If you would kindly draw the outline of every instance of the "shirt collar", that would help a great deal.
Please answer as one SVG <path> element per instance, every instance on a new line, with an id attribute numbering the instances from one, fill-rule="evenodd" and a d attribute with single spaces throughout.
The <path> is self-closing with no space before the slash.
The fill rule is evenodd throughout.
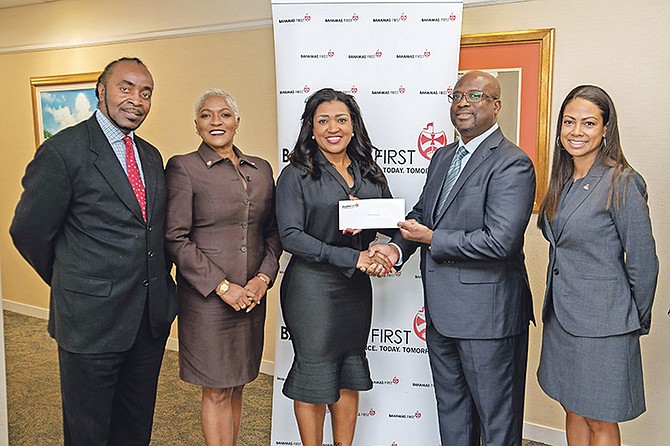
<path id="1" fill-rule="evenodd" d="M 104 115 L 100 109 L 96 109 L 95 114 L 96 119 L 108 141 L 112 144 L 119 141 L 122 141 L 125 134 Z M 134 133 L 132 130 L 128 135 L 134 140 Z"/>
<path id="2" fill-rule="evenodd" d="M 459 146 L 464 147 L 468 153 L 473 153 L 484 140 L 499 128 L 497 121 L 488 130 L 474 138 L 467 143 L 463 143 L 462 138 L 459 142 Z"/>

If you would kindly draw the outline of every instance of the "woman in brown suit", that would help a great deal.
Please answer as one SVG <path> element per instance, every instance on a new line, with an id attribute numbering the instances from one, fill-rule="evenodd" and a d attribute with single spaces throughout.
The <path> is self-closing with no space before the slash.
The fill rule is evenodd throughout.
<path id="1" fill-rule="evenodd" d="M 179 302 L 179 344 L 180 376 L 184 381 L 202 386 L 201 422 L 207 445 L 236 445 L 241 419 L 243 386 L 258 376 L 263 345 L 266 307 L 264 296 L 276 277 L 281 249 L 274 212 L 274 184 L 271 166 L 264 159 L 244 154 L 232 143 L 240 122 L 236 100 L 223 90 L 212 89 L 205 91 L 196 104 L 196 131 L 203 140 L 196 152 L 172 157 L 167 164 L 166 173 L 168 196 L 166 227 L 167 248 L 176 265 Z"/>

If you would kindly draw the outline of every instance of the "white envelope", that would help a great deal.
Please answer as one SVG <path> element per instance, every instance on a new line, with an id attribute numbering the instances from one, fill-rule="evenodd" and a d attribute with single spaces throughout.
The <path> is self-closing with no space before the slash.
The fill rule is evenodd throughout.
<path id="1" fill-rule="evenodd" d="M 405 198 L 383 198 L 379 199 L 339 200 L 339 229 L 342 230 L 349 228 L 354 229 L 377 229 L 396 228 L 398 222 L 405 220 Z"/>

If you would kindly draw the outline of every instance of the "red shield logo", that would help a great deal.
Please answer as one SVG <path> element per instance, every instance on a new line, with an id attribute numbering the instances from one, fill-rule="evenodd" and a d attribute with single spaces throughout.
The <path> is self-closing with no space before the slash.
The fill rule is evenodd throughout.
<path id="1" fill-rule="evenodd" d="M 418 149 L 422 156 L 427 159 L 430 160 L 435 151 L 436 151 L 441 147 L 447 144 L 447 137 L 444 131 L 435 132 L 434 127 L 434 123 L 430 122 L 421 132 L 418 138 Z"/>
<path id="2" fill-rule="evenodd" d="M 356 14 L 355 14 L 352 16 L 352 20 L 355 22 L 359 20 L 359 16 Z"/>
<path id="3" fill-rule="evenodd" d="M 375 55 L 377 58 L 381 58 L 382 54 L 383 53 L 379 50 L 377 50 L 375 54 Z"/>
<path id="4" fill-rule="evenodd" d="M 407 19 L 407 15 L 404 13 L 402 13 L 400 17 L 401 21 L 406 21 Z"/>
<path id="5" fill-rule="evenodd" d="M 359 89 L 355 86 L 352 86 L 351 90 L 352 94 L 356 94 L 358 90 Z"/>
<path id="6" fill-rule="evenodd" d="M 309 88 L 306 84 L 303 88 L 304 93 L 309 93 L 310 91 L 310 86 Z"/>
<path id="7" fill-rule="evenodd" d="M 334 52 L 331 48 L 331 50 L 329 50 L 327 54 L 329 58 L 332 58 L 334 56 Z"/>
<path id="8" fill-rule="evenodd" d="M 416 419 L 420 419 L 422 416 L 421 412 L 417 411 L 416 413 L 415 411 L 415 417 Z"/>
<path id="9" fill-rule="evenodd" d="M 425 50 L 424 53 L 424 57 L 428 58 L 428 56 L 429 58 L 431 54 L 429 50 Z"/>
<path id="10" fill-rule="evenodd" d="M 396 376 L 394 376 L 392 380 L 392 383 L 395 385 L 399 384 L 399 378 Z"/>
<path id="11" fill-rule="evenodd" d="M 307 13 L 304 17 L 304 19 L 307 23 L 308 22 L 311 20 L 311 16 L 308 14 Z"/>
<path id="12" fill-rule="evenodd" d="M 425 309 L 423 306 L 416 314 L 413 321 L 413 328 L 415 335 L 419 338 L 424 341 L 426 340 L 426 326 Z"/>
<path id="13" fill-rule="evenodd" d="M 372 416 L 373 416 L 377 413 L 376 412 L 372 407 L 369 411 L 369 415 Z"/>
<path id="14" fill-rule="evenodd" d="M 450 21 L 454 21 L 456 20 L 456 16 L 453 12 L 449 17 Z"/>
<path id="15" fill-rule="evenodd" d="M 399 92 L 400 94 L 404 94 L 406 90 L 404 86 L 400 86 L 399 88 Z"/>

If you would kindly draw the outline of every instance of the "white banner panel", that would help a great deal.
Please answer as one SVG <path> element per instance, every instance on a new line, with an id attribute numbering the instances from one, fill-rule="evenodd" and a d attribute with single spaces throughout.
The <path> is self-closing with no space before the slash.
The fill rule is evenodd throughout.
<path id="1" fill-rule="evenodd" d="M 324 86 L 352 93 L 358 102 L 373 143 L 379 149 L 375 159 L 385 172 L 395 197 L 404 198 L 409 211 L 421 192 L 430 158 L 435 150 L 453 140 L 454 131 L 450 121 L 447 95 L 456 83 L 462 16 L 462 1 L 430 1 L 340 2 L 274 0 L 273 17 L 277 79 L 278 132 L 280 166 L 284 166 L 298 134 L 304 104 L 308 96 Z M 362 446 L 436 446 L 440 444 L 434 395 L 426 348 L 422 290 L 417 256 L 413 256 L 400 272 L 373 280 L 374 302 L 372 327 L 368 343 L 368 354 L 374 386 L 373 390 L 361 393 L 358 422 L 354 444 Z M 283 396 L 281 388 L 291 365 L 293 353 L 289 337 L 280 313 L 277 323 L 272 433 L 271 445 L 301 445 L 294 414 L 292 401 Z M 333 444 L 327 416 L 324 444 Z M 282 270 L 287 261 L 286 254 L 282 260 Z"/>

